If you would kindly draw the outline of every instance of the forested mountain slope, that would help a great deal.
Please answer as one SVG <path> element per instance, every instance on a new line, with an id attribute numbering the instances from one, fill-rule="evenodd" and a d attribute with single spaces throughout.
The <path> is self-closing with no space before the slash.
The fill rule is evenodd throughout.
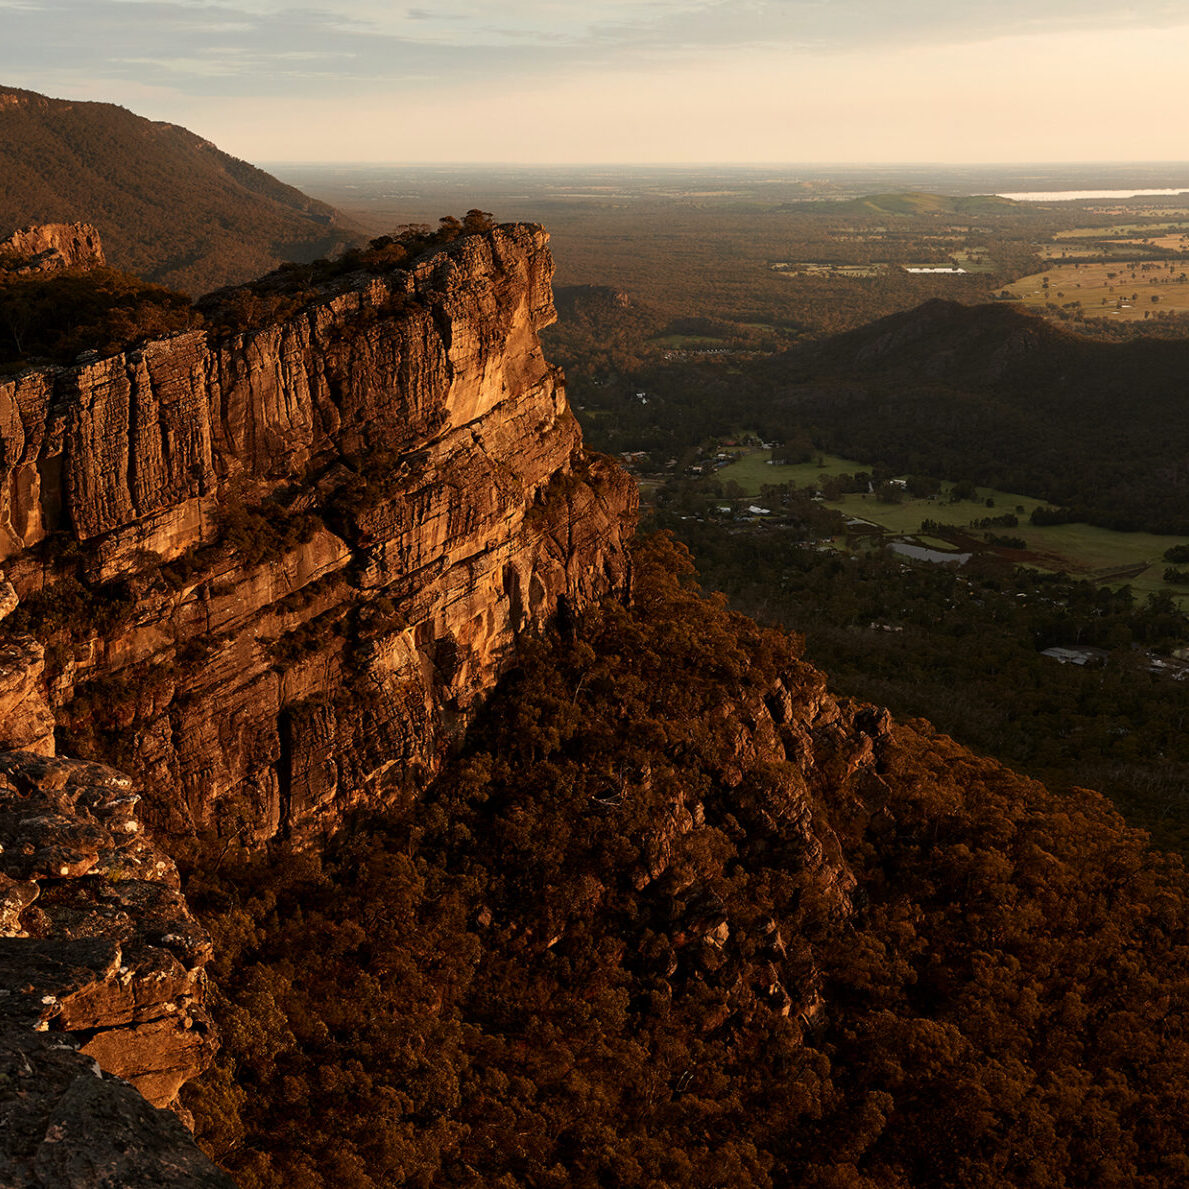
<path id="1" fill-rule="evenodd" d="M 662 538 L 637 550 L 634 607 L 614 599 L 521 649 L 521 669 L 494 700 L 459 757 L 427 791 L 319 862 L 269 864 L 226 848 L 193 861 L 189 895 L 214 932 L 224 1050 L 218 1069 L 190 1090 L 201 1139 L 245 1186 L 371 1189 L 380 1185 L 901 1187 L 1109 1185 L 1161 1189 L 1189 1178 L 1185 1133 L 1188 885 L 1180 862 L 1154 851 L 1093 792 L 1056 795 L 915 722 L 897 723 L 877 708 L 836 701 L 790 637 L 761 629 L 696 591 L 680 554 Z"/>
<path id="2" fill-rule="evenodd" d="M 113 104 L 56 100 L 28 91 L 0 86 L 0 237 L 29 224 L 83 221 L 97 226 L 112 266 L 196 294 L 262 274 L 283 260 L 310 261 L 356 239 L 355 229 L 334 210 L 176 125 L 147 120 Z"/>

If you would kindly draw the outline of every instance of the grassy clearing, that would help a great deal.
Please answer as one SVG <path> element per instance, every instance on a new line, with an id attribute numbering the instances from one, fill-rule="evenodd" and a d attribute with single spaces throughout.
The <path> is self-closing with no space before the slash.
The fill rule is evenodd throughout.
<path id="1" fill-rule="evenodd" d="M 954 526 L 981 542 L 986 532 L 1023 539 L 1026 547 L 1025 554 L 985 545 L 986 550 L 1037 568 L 1101 581 L 1110 586 L 1130 585 L 1139 596 L 1163 591 L 1189 607 L 1189 590 L 1168 586 L 1163 580 L 1163 552 L 1184 541 L 1179 537 L 1142 533 L 1124 533 L 1081 523 L 1035 527 L 1028 522 L 1033 510 L 1045 503 L 1034 498 L 990 488 L 977 488 L 976 499 L 950 502 L 947 495 L 952 485 L 945 484 L 940 495 L 930 500 L 905 497 L 901 503 L 884 503 L 870 493 L 851 493 L 826 505 L 855 518 L 871 522 L 892 536 L 910 536 L 934 549 L 953 550 L 955 544 L 920 532 L 924 519 Z M 800 486 L 817 483 L 824 476 L 868 470 L 866 464 L 827 454 L 818 461 L 790 466 L 768 466 L 769 452 L 752 452 L 719 472 L 719 478 L 738 482 L 748 499 L 759 497 L 761 484 L 792 482 Z M 1020 522 L 1017 528 L 972 529 L 971 522 L 1006 513 L 1016 514 Z M 1138 576 L 1112 577 L 1112 572 L 1141 565 L 1145 567 Z"/>
<path id="2" fill-rule="evenodd" d="M 1063 261 L 1083 260 L 1092 255 L 1101 258 L 1095 263 L 1103 263 L 1114 269 L 1120 267 L 1134 267 L 1137 248 L 1144 246 L 1135 240 L 1120 240 L 1107 243 L 1085 245 L 1065 243 L 1056 243 L 1041 245 L 1038 249 L 1038 254 L 1044 259 L 1058 262 Z M 1091 266 L 1083 262 L 1081 268 L 1086 268 Z"/>
<path id="3" fill-rule="evenodd" d="M 819 483 L 822 477 L 868 470 L 865 464 L 827 454 L 819 455 L 811 462 L 792 465 L 769 465 L 769 451 L 754 451 L 744 455 L 740 460 L 721 470 L 718 475 L 723 481 L 732 480 L 738 483 L 749 497 L 759 497 L 761 485 L 792 483 L 801 486 Z"/>
<path id="4" fill-rule="evenodd" d="M 1061 265 L 1014 282 L 1006 290 L 1027 305 L 1042 308 L 1050 304 L 1065 306 L 1080 302 L 1086 315 L 1129 320 L 1142 320 L 1162 312 L 1189 312 L 1189 260 L 1178 259 L 1169 261 L 1107 261 L 1092 263 Z"/>
<path id="5" fill-rule="evenodd" d="M 651 339 L 651 343 L 657 346 L 670 349 L 693 348 L 705 348 L 724 347 L 728 345 L 726 340 L 715 337 L 695 335 L 669 334 Z"/>
<path id="6" fill-rule="evenodd" d="M 920 532 L 922 520 L 927 518 L 950 522 L 946 510 L 962 508 L 960 504 L 950 505 L 939 499 L 935 501 L 907 499 L 897 505 L 880 502 L 874 494 L 850 493 L 836 501 L 828 501 L 828 506 L 837 508 L 846 515 L 873 522 L 888 532 L 897 535 L 915 535 Z M 953 517 L 954 523 L 964 523 L 971 518 L 969 513 L 954 513 Z"/>
<path id="7" fill-rule="evenodd" d="M 1179 231 L 1155 237 L 1129 239 L 1121 242 L 1126 245 L 1146 245 L 1170 251 L 1181 252 L 1189 252 L 1189 231 Z"/>
<path id="8" fill-rule="evenodd" d="M 1189 231 L 1189 224 L 1184 220 L 1153 223 L 1127 223 L 1114 225 L 1107 227 L 1090 227 L 1070 229 L 1056 232 L 1053 238 L 1057 240 L 1097 239 L 1123 235 L 1137 235 L 1146 236 L 1158 231 Z"/>
<path id="9" fill-rule="evenodd" d="M 963 268 L 970 273 L 989 273 L 995 271 L 995 265 L 982 249 L 962 249 L 952 253 L 952 259 L 957 266 Z"/>
<path id="10" fill-rule="evenodd" d="M 782 262 L 769 266 L 771 270 L 787 276 L 830 277 L 838 278 L 873 277 L 882 275 L 888 271 L 888 266 L 881 263 L 874 263 L 863 265 L 846 265 Z"/>

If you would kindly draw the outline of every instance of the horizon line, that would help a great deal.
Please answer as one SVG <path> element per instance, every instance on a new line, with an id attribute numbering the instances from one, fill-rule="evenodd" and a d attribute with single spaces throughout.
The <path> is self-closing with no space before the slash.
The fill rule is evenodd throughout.
<path id="1" fill-rule="evenodd" d="M 567 162 L 528 161 L 358 160 L 343 161 L 308 159 L 262 159 L 255 163 L 261 166 L 317 166 L 331 168 L 379 167 L 388 168 L 430 167 L 443 168 L 563 169 L 568 168 L 701 169 L 912 169 L 1031 168 L 1059 169 L 1078 167 L 1110 167 L 1114 168 L 1173 167 L 1189 169 L 1189 159 L 1094 159 L 1059 161 L 983 161 L 953 162 L 900 160 L 896 161 L 718 161 L 662 161 L 658 162 L 602 161 Z"/>

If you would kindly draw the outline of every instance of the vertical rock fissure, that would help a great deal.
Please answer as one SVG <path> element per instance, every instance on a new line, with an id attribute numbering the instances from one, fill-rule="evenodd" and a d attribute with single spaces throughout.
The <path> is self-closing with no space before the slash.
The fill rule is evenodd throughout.
<path id="1" fill-rule="evenodd" d="M 291 736 L 293 728 L 293 716 L 290 708 L 286 707 L 281 710 L 278 722 L 278 758 L 275 768 L 279 806 L 280 832 L 282 839 L 289 840 L 292 835 L 293 742 Z"/>

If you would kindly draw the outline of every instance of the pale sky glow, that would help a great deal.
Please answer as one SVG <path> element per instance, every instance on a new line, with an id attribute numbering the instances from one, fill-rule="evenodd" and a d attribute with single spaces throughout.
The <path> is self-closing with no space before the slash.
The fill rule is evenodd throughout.
<path id="1" fill-rule="evenodd" d="M 1153 0 L 1145 5 L 1104 0 L 592 0 L 583 4 L 553 0 L 422 0 L 406 6 L 366 0 L 221 0 L 0 0 L 0 82 L 61 97 L 119 102 L 142 115 L 183 124 L 238 156 L 257 161 L 621 163 L 1179 160 L 1187 157 L 1181 125 L 1189 50 L 1189 0 Z"/>

